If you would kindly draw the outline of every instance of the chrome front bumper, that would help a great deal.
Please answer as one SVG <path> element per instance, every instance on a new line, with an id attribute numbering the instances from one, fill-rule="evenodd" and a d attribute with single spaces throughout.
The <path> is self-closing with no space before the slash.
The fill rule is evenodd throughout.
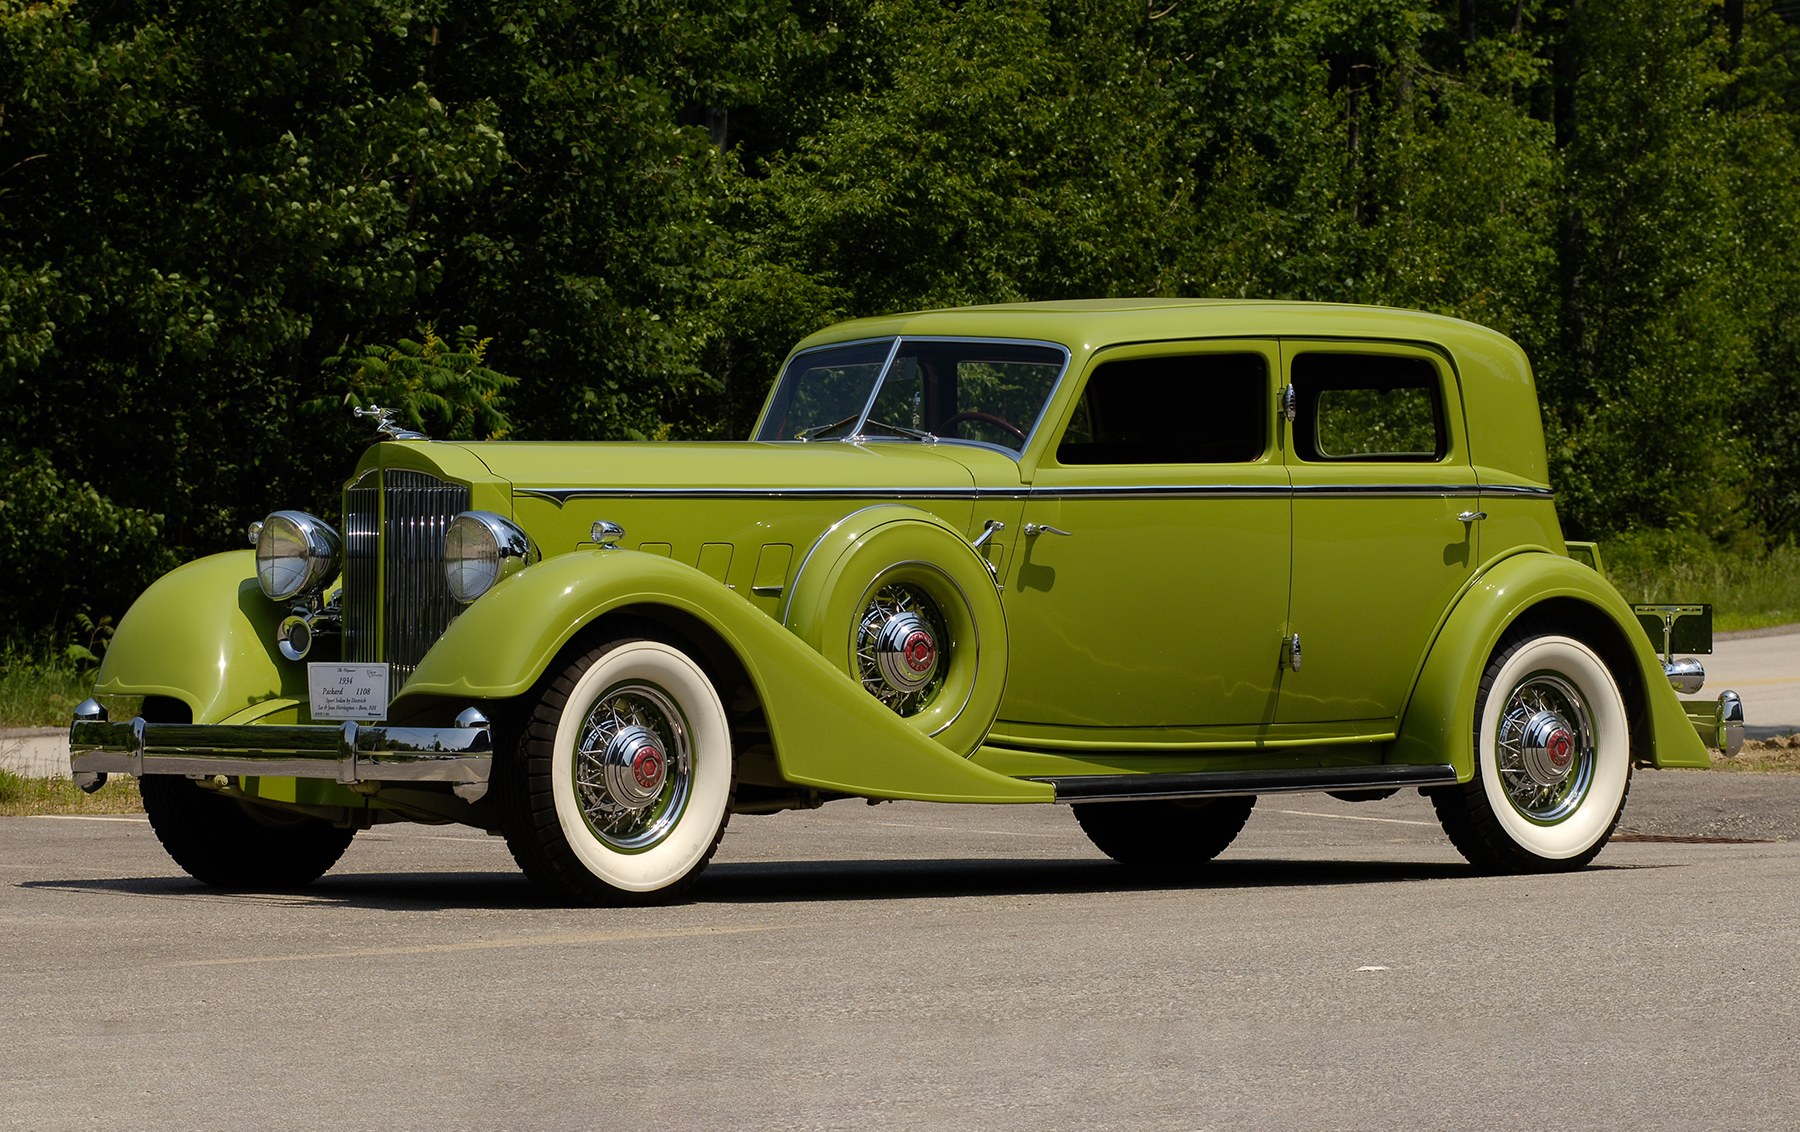
<path id="1" fill-rule="evenodd" d="M 484 794 L 492 762 L 492 732 L 487 719 L 474 709 L 464 712 L 456 727 L 430 728 L 344 723 L 340 725 L 206 725 L 149 722 L 140 717 L 111 723 L 98 703 L 89 700 L 78 708 L 70 732 L 70 765 L 75 781 L 85 789 L 96 789 L 108 773 L 146 774 L 283 776 L 334 780 L 345 785 L 365 782 L 452 783 L 458 794 L 471 801 Z"/>

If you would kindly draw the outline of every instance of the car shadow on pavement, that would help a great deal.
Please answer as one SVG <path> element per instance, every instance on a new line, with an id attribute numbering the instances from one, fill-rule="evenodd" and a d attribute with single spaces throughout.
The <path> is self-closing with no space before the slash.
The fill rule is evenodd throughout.
<path id="1" fill-rule="evenodd" d="M 190 900 L 209 900 L 276 905 L 340 905 L 396 911 L 497 910 L 558 906 L 540 895 L 520 873 L 396 872 L 331 874 L 303 888 L 284 890 L 231 889 L 210 886 L 186 876 L 124 877 L 93 879 L 40 879 L 18 883 L 24 889 Z"/>
<path id="2" fill-rule="evenodd" d="M 1459 862 L 1333 861 L 1250 859 L 1218 860 L 1187 878 L 1150 874 L 1104 861 L 1005 859 L 847 860 L 724 863 L 711 866 L 679 904 L 757 904 L 1069 895 L 1121 892 L 1197 892 L 1263 888 L 1394 884 L 1404 882 L 1483 879 L 1483 874 Z M 567 907 L 543 896 L 520 874 L 473 872 L 332 873 L 305 888 L 288 891 L 231 890 L 211 887 L 187 877 L 137 877 L 25 881 L 19 888 L 141 897 L 218 900 L 278 905 L 338 905 L 395 911 L 491 910 Z M 1583 872 L 1631 871 L 1652 865 L 1610 865 L 1601 861 Z"/>
<path id="3" fill-rule="evenodd" d="M 1373 884 L 1472 876 L 1469 866 L 1457 863 L 1306 861 L 1242 859 L 1214 861 L 1196 872 L 1180 876 L 1141 871 L 1102 860 L 1084 861 L 1020 859 L 930 859 L 894 861 L 854 860 L 715 864 L 700 880 L 691 896 L 697 901 L 740 902 L 834 901 L 1209 890 L 1285 886 Z"/>

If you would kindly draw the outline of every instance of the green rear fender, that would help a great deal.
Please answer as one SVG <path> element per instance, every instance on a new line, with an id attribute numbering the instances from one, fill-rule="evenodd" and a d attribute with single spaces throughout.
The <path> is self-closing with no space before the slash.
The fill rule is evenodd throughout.
<path id="1" fill-rule="evenodd" d="M 1637 629 L 1628 604 L 1604 578 L 1583 564 L 1549 552 L 1526 552 L 1502 560 L 1483 573 L 1465 592 L 1433 645 L 1411 697 L 1398 739 L 1389 747 L 1389 762 L 1416 764 L 1451 763 L 1465 783 L 1474 773 L 1473 719 L 1479 684 L 1488 660 L 1510 625 L 1535 610 L 1553 630 L 1583 639 L 1603 655 L 1622 686 L 1635 683 L 1636 693 L 1626 687 L 1627 706 L 1633 713 L 1633 757 L 1663 767 L 1706 767 L 1709 758 L 1644 635 Z"/>
<path id="2" fill-rule="evenodd" d="M 908 726 L 792 633 L 713 578 L 688 565 L 659 556 L 624 550 L 596 550 L 559 555 L 521 571 L 467 608 L 420 663 L 404 694 L 483 700 L 512 698 L 528 691 L 566 645 L 588 625 L 608 614 L 655 606 L 676 610 L 706 625 L 743 665 L 763 706 L 781 775 L 794 784 L 871 797 L 983 803 L 1052 801 L 1049 785 L 1020 781 L 982 769 Z"/>
<path id="3" fill-rule="evenodd" d="M 129 609 L 109 645 L 97 679 L 96 695 L 167 696 L 189 706 L 195 723 L 215 723 L 270 699 L 299 699 L 305 696 L 305 666 L 283 662 L 277 651 L 275 630 L 288 609 L 264 596 L 256 581 L 254 551 L 245 550 L 209 556 L 183 565 L 152 584 Z"/>

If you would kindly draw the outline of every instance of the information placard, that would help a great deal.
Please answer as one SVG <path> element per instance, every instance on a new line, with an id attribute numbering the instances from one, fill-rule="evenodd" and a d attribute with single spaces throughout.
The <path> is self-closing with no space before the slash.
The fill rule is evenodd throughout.
<path id="1" fill-rule="evenodd" d="M 390 666 L 384 663 L 370 664 L 308 663 L 308 672 L 311 716 L 316 719 L 340 719 L 372 722 L 385 719 L 389 700 Z"/>

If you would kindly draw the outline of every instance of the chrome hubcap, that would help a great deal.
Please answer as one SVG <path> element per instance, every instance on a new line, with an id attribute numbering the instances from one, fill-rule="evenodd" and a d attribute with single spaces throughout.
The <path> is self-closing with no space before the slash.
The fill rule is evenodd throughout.
<path id="1" fill-rule="evenodd" d="M 928 703 L 940 685 L 944 658 L 941 643 L 945 637 L 939 613 L 929 597 L 912 585 L 892 584 L 879 590 L 866 608 L 857 630 L 855 649 L 859 676 L 866 690 L 901 715 L 914 715 Z"/>
<path id="2" fill-rule="evenodd" d="M 1547 824 L 1563 820 L 1577 809 L 1591 785 L 1596 760 L 1592 718 L 1580 691 L 1560 676 L 1542 672 L 1525 680 L 1511 693 L 1501 719 L 1497 739 L 1497 768 L 1510 802 L 1519 813 L 1532 821 Z"/>
<path id="3" fill-rule="evenodd" d="M 1576 740 L 1561 717 L 1552 711 L 1539 711 L 1526 721 L 1521 731 L 1520 754 L 1522 767 L 1533 782 L 1550 788 L 1559 785 L 1569 776 L 1575 762 Z"/>
<path id="4" fill-rule="evenodd" d="M 882 678 L 890 687 L 902 692 L 913 692 L 929 683 L 937 668 L 938 648 L 930 627 L 922 616 L 909 610 L 890 617 L 880 626 L 874 648 L 876 663 Z"/>
<path id="5" fill-rule="evenodd" d="M 619 849 L 640 849 L 655 843 L 677 823 L 685 806 L 691 783 L 692 759 L 685 728 L 675 703 L 659 689 L 643 683 L 618 686 L 599 698 L 586 714 L 574 760 L 575 790 L 586 822 L 598 838 Z"/>
<path id="6" fill-rule="evenodd" d="M 608 741 L 601 759 L 608 791 L 614 799 L 627 806 L 643 806 L 654 800 L 666 777 L 666 760 L 656 735 L 645 727 L 634 724 L 617 731 Z"/>

